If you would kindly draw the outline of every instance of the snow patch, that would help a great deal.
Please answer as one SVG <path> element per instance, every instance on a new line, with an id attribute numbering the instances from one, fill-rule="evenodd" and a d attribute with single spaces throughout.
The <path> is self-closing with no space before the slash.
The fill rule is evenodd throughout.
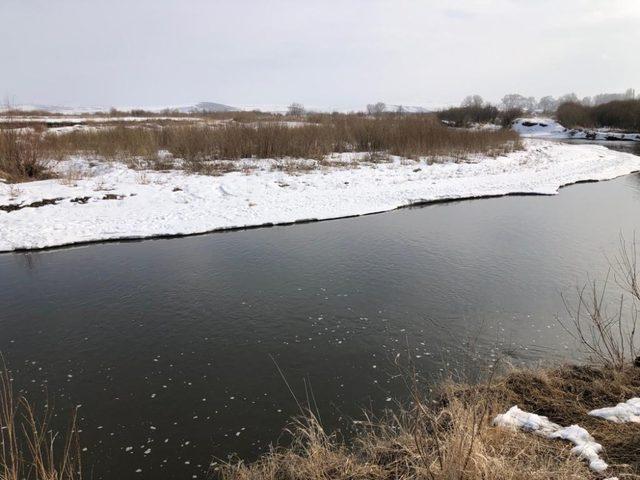
<path id="1" fill-rule="evenodd" d="M 591 469 L 597 472 L 602 472 L 608 468 L 608 465 L 600 458 L 599 454 L 602 450 L 602 445 L 596 442 L 587 430 L 577 425 L 572 425 L 568 427 L 562 427 L 548 420 L 547 417 L 523 411 L 516 406 L 512 406 L 505 414 L 499 414 L 494 420 L 494 425 L 501 427 L 505 427 L 515 429 L 519 429 L 537 434 L 550 439 L 561 439 L 571 441 L 575 446 L 571 452 L 588 461 Z"/>
<path id="2" fill-rule="evenodd" d="M 617 423 L 640 423 L 640 398 L 632 398 L 624 403 L 620 403 L 614 407 L 607 407 L 590 411 L 589 415 L 605 419 Z"/>
<path id="3" fill-rule="evenodd" d="M 276 224 L 285 224 L 311 219 L 323 220 L 387 211 L 408 205 L 443 200 L 497 196 L 515 193 L 552 195 L 557 193 L 560 187 L 580 181 L 610 179 L 640 170 L 640 156 L 611 150 L 599 145 L 571 145 L 539 140 L 524 140 L 524 149 L 499 157 L 475 157 L 462 164 L 453 161 L 431 164 L 429 158 L 416 162 L 394 157 L 387 163 L 350 165 L 348 161 L 359 155 L 347 155 L 338 159 L 347 160 L 347 168 L 321 168 L 302 173 L 290 173 L 277 168 L 284 161 L 248 159 L 237 163 L 248 169 L 219 176 L 195 175 L 176 170 L 166 172 L 132 169 L 121 163 L 97 162 L 79 158 L 58 165 L 63 178 L 12 185 L 0 182 L 0 206 L 37 204 L 47 199 L 61 200 L 38 208 L 0 209 L 0 251 L 51 247 L 93 241 L 202 233 L 217 230 Z M 65 167 L 74 174 L 64 177 Z"/>

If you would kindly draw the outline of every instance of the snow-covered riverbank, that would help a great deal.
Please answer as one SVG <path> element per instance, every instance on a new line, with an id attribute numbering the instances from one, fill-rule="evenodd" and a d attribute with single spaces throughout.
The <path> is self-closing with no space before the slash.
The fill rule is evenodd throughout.
<path id="1" fill-rule="evenodd" d="M 519 118 L 513 124 L 511 128 L 523 137 L 528 138 L 555 139 L 562 140 L 574 139 L 583 140 L 608 141 L 625 141 L 640 142 L 640 133 L 623 133 L 611 130 L 601 129 L 602 130 L 572 129 L 566 128 L 555 120 L 548 118 Z"/>
<path id="2" fill-rule="evenodd" d="M 640 157 L 610 150 L 600 145 L 569 145 L 539 140 L 524 140 L 525 149 L 497 158 L 479 158 L 475 163 L 449 163 L 429 165 L 423 162 L 399 161 L 350 169 L 333 168 L 294 175 L 281 171 L 259 169 L 250 173 L 235 172 L 220 176 L 191 175 L 180 171 L 162 172 L 133 170 L 121 163 L 88 165 L 80 179 L 66 178 L 11 185 L 0 183 L 0 251 L 51 247 L 91 241 L 202 233 L 215 230 L 336 218 L 386 211 L 411 204 L 440 200 L 492 196 L 516 193 L 555 194 L 561 186 L 585 180 L 605 180 L 640 170 Z"/>

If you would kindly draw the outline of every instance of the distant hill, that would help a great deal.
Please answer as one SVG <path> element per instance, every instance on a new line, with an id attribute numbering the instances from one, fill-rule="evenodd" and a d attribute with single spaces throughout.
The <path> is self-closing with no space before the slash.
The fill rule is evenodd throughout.
<path id="1" fill-rule="evenodd" d="M 400 109 L 406 113 L 427 113 L 431 111 L 430 109 L 419 106 L 399 105 L 387 105 L 387 110 L 392 112 L 400 110 Z"/>
<path id="2" fill-rule="evenodd" d="M 185 113 L 191 113 L 204 112 L 208 113 L 215 112 L 228 112 L 241 110 L 238 108 L 223 104 L 212 102 L 200 102 L 193 106 L 178 107 L 176 110 Z"/>
<path id="3" fill-rule="evenodd" d="M 143 110 L 156 113 L 173 111 L 181 113 L 216 112 L 227 112 L 257 110 L 276 113 L 286 113 L 289 105 L 242 105 L 237 107 L 215 102 L 204 101 L 195 104 L 187 105 L 126 106 L 60 106 L 40 104 L 32 104 L 12 105 L 10 108 L 27 112 L 36 110 L 48 112 L 54 114 L 73 114 L 108 113 L 112 108 L 121 111 Z M 422 106 L 390 104 L 386 104 L 386 111 L 395 112 L 401 107 L 405 113 L 426 113 L 436 111 L 452 105 L 435 103 L 430 105 Z M 365 107 L 358 108 L 324 107 L 305 105 L 306 112 L 328 112 L 337 111 L 345 113 L 356 111 L 366 111 Z M 0 111 L 6 110 L 0 104 Z"/>
<path id="4" fill-rule="evenodd" d="M 83 107 L 70 107 L 39 104 L 23 104 L 19 105 L 0 106 L 0 111 L 4 111 L 8 109 L 26 112 L 35 111 L 40 111 L 55 114 L 90 114 L 109 110 L 108 108 L 87 106 Z"/>
<path id="5" fill-rule="evenodd" d="M 242 110 L 228 105 L 212 102 L 200 102 L 194 105 L 174 106 L 151 106 L 153 107 L 142 106 L 61 106 L 38 104 L 31 104 L 13 105 L 9 108 L 26 112 L 31 111 L 42 111 L 57 114 L 84 114 L 108 112 L 113 108 L 120 111 L 143 110 L 154 112 L 161 112 L 165 110 L 171 110 L 183 113 L 212 112 L 228 112 Z M 0 106 L 0 112 L 7 109 Z"/>

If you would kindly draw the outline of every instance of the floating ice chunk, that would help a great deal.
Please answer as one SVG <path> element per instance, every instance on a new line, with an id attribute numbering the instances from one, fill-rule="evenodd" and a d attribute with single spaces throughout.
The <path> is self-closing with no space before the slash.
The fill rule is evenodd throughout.
<path id="1" fill-rule="evenodd" d="M 640 398 L 633 398 L 624 403 L 620 403 L 614 407 L 607 407 L 590 411 L 589 415 L 605 419 L 617 423 L 640 423 Z"/>
<path id="2" fill-rule="evenodd" d="M 518 429 L 535 433 L 549 439 L 561 439 L 570 441 L 576 446 L 570 451 L 589 462 L 589 466 L 593 471 L 602 472 L 608 468 L 608 465 L 600 458 L 599 454 L 602 450 L 602 445 L 595 441 L 588 431 L 578 425 L 572 425 L 568 427 L 563 427 L 548 420 L 547 417 L 523 411 L 516 406 L 513 406 L 504 414 L 497 415 L 493 423 L 497 426 Z"/>

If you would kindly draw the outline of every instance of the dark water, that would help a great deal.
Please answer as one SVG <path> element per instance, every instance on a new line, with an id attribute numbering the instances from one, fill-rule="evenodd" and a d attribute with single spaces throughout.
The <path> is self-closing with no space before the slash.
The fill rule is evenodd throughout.
<path id="1" fill-rule="evenodd" d="M 621 230 L 628 235 L 640 228 L 640 175 L 631 175 L 613 181 L 567 187 L 556 197 L 510 197 L 441 204 L 337 221 L 173 239 L 103 244 L 27 254 L 0 255 L 0 348 L 14 372 L 17 387 L 40 399 L 45 391 L 60 412 L 81 404 L 82 445 L 87 448 L 85 466 L 93 478 L 203 478 L 213 455 L 224 458 L 232 452 L 251 457 L 279 438 L 280 430 L 297 409 L 271 358 L 276 361 L 303 402 L 306 383 L 311 386 L 325 426 L 345 428 L 363 407 L 379 410 L 406 394 L 392 361 L 397 353 L 411 353 L 420 372 L 435 378 L 451 364 L 464 369 L 466 339 L 473 339 L 484 358 L 501 354 L 516 363 L 558 359 L 576 354 L 572 344 L 553 318 L 565 314 L 559 292 L 569 292 L 588 277 L 603 278 L 607 267 L 606 255 L 615 251 Z"/>

